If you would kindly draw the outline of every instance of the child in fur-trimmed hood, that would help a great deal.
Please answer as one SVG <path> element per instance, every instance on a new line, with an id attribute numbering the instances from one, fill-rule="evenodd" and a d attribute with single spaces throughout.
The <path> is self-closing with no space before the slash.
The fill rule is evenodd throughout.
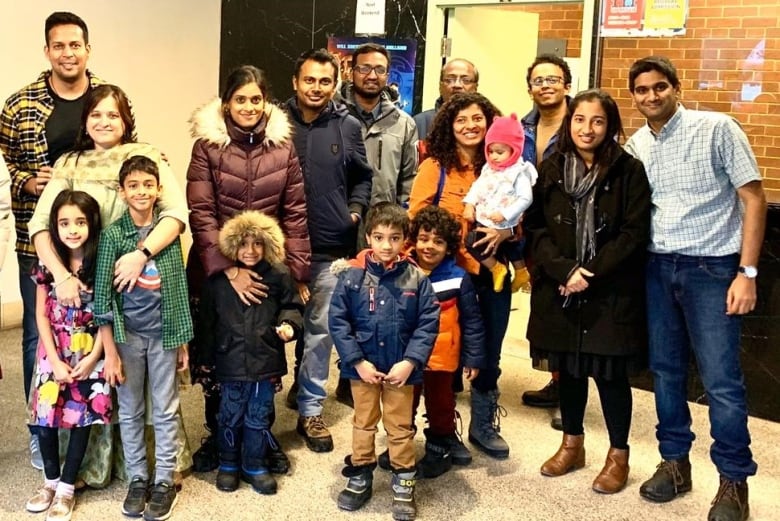
<path id="1" fill-rule="evenodd" d="M 245 305 L 224 272 L 220 272 L 209 278 L 203 290 L 197 327 L 203 341 L 202 363 L 216 366 L 216 378 L 222 387 L 217 440 L 220 465 L 216 480 L 217 489 L 224 491 L 234 491 L 239 487 L 239 475 L 261 494 L 275 494 L 277 486 L 267 467 L 266 457 L 272 442 L 270 431 L 275 385 L 286 372 L 285 343 L 295 338 L 300 332 L 303 305 L 290 274 L 283 264 L 285 257 L 284 236 L 275 219 L 257 211 L 246 211 L 233 217 L 225 223 L 219 235 L 219 248 L 223 255 L 260 275 L 268 289 L 261 305 Z"/>

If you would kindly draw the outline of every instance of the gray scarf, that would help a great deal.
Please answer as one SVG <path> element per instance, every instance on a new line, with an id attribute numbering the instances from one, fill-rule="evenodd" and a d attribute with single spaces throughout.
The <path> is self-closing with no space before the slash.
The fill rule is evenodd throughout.
<path id="1" fill-rule="evenodd" d="M 595 187 L 599 172 L 598 165 L 593 165 L 589 171 L 583 161 L 576 153 L 568 152 L 565 157 L 563 176 L 564 190 L 573 200 L 576 218 L 576 253 L 578 264 L 582 266 L 593 258 L 596 252 L 595 242 L 596 238 L 595 223 Z"/>

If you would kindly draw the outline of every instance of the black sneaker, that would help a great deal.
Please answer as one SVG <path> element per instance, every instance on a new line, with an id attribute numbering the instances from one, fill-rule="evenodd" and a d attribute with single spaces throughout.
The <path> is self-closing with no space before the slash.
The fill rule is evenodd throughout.
<path id="1" fill-rule="evenodd" d="M 177 499 L 177 494 L 173 485 L 166 482 L 160 482 L 153 487 L 151 491 L 149 500 L 144 511 L 144 521 L 162 521 L 169 518 L 176 503 Z"/>
<path id="2" fill-rule="evenodd" d="M 143 515 L 147 500 L 148 494 L 148 481 L 140 477 L 134 477 L 129 485 L 127 494 L 122 507 L 122 512 L 125 516 L 132 517 L 140 517 Z"/>

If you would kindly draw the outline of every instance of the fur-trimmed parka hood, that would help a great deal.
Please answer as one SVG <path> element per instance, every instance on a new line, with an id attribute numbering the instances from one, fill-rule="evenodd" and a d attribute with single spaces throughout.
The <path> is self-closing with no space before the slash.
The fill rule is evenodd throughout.
<path id="1" fill-rule="evenodd" d="M 241 131 L 237 126 L 231 125 L 234 129 L 229 129 L 221 99 L 217 97 L 205 105 L 195 110 L 189 121 L 192 137 L 214 143 L 223 147 L 236 140 L 236 136 L 230 131 L 236 129 L 247 136 L 247 143 L 252 143 L 253 136 L 257 136 L 258 144 L 261 140 L 268 146 L 277 146 L 285 144 L 292 138 L 292 128 L 288 117 L 284 110 L 269 102 L 265 103 L 265 116 L 252 132 Z"/>
<path id="2" fill-rule="evenodd" d="M 229 219 L 224 225 L 219 234 L 219 249 L 224 256 L 233 261 L 237 260 L 238 250 L 245 236 L 259 237 L 263 241 L 264 247 L 263 257 L 270 265 L 279 266 L 284 265 L 285 255 L 285 239 L 282 231 L 275 219 L 259 211 L 245 211 Z"/>

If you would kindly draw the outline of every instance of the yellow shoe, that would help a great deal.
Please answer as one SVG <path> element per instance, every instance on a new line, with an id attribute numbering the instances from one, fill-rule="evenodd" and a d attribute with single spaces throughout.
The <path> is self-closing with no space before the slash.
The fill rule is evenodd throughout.
<path id="1" fill-rule="evenodd" d="M 527 268 L 524 267 L 520 269 L 515 271 L 515 274 L 511 284 L 511 290 L 513 293 L 518 291 L 526 284 L 530 281 L 530 275 Z"/>
<path id="2" fill-rule="evenodd" d="M 508 273 L 508 269 L 507 266 L 499 262 L 497 262 L 490 270 L 492 274 L 493 283 L 495 292 L 499 292 L 503 290 L 506 277 Z"/>

